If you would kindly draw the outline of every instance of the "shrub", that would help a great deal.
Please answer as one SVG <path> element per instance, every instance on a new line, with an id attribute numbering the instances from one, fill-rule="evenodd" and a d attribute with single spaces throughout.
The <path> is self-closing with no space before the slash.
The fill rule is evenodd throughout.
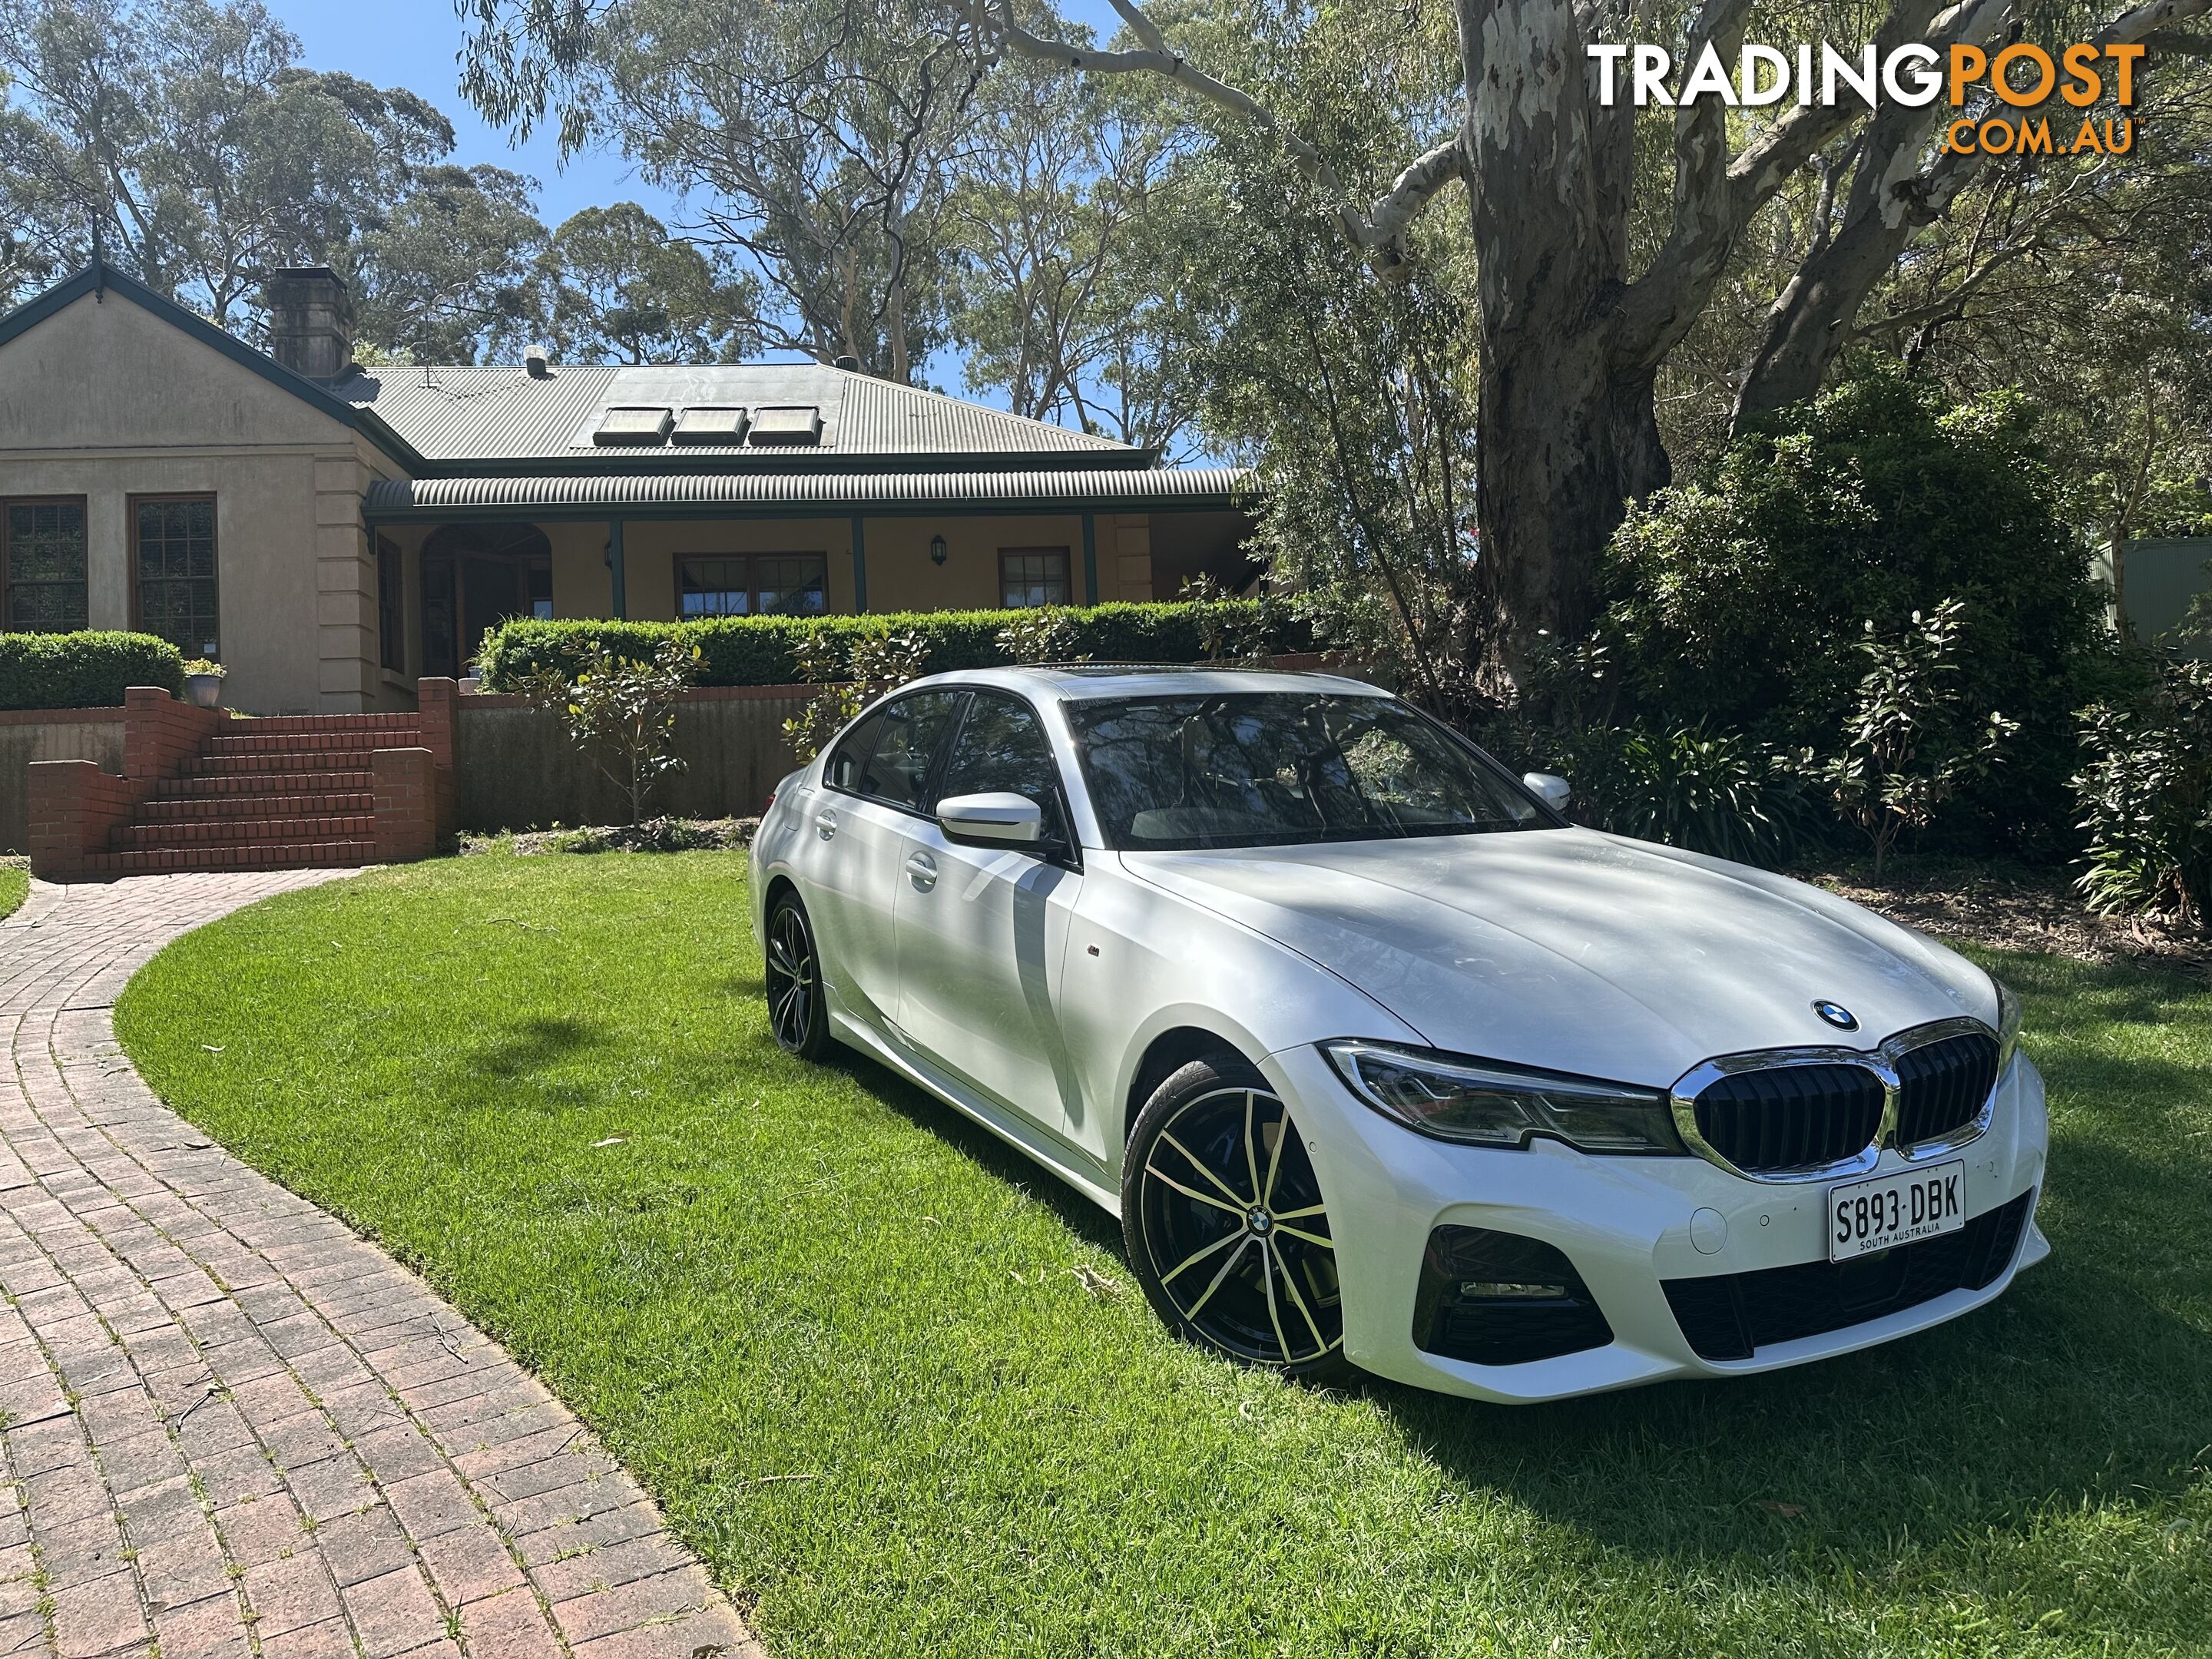
<path id="1" fill-rule="evenodd" d="M 1822 842 L 1826 820 L 1787 757 L 1736 733 L 1698 727 L 1663 728 L 1639 723 L 1616 728 L 1589 727 L 1554 754 L 1551 763 L 1565 772 L 1576 789 L 1570 811 L 1579 820 L 1612 833 L 1665 843 L 1740 862 L 1772 866 L 1787 861 Z"/>
<path id="2" fill-rule="evenodd" d="M 650 658 L 642 660 L 620 656 L 599 646 L 576 649 L 566 667 L 538 669 L 523 679 L 520 688 L 537 705 L 559 713 L 573 744 L 587 754 L 627 799 L 629 824 L 641 821 L 645 799 L 660 779 L 686 769 L 687 763 L 674 749 L 674 704 L 696 670 L 697 652 L 679 639 L 664 637 Z"/>
<path id="3" fill-rule="evenodd" d="M 135 685 L 158 687 L 178 697 L 184 692 L 184 662 L 175 645 L 156 636 L 119 631 L 89 631 L 68 634 L 0 634 L 0 708 L 60 708 L 120 706 L 126 689 Z"/>
<path id="4" fill-rule="evenodd" d="M 2084 813 L 2087 868 L 2077 884 L 2095 909 L 2169 915 L 2198 929 L 2212 928 L 2212 662 L 2158 661 L 2149 687 L 2136 699 L 2093 704 L 2081 714 L 2087 763 L 2073 783 Z"/>
<path id="5" fill-rule="evenodd" d="M 853 637 L 819 632 L 802 642 L 798 665 L 806 682 L 817 687 L 805 709 L 783 723 L 783 732 L 799 760 L 808 763 L 869 703 L 928 672 L 928 647 L 916 629 L 885 626 Z"/>
<path id="6" fill-rule="evenodd" d="M 1968 781 L 1986 775 L 2019 726 L 1999 711 L 1972 709 L 1966 702 L 1955 659 L 1966 606 L 1955 599 L 1936 607 L 1924 620 L 1917 611 L 1895 638 L 1882 634 L 1869 621 L 1858 648 L 1869 662 L 1844 730 L 1843 750 L 1816 772 L 1843 816 L 1869 837 L 1879 879 L 1887 854 L 1904 830 L 1925 828 L 1937 809 Z"/>
<path id="7" fill-rule="evenodd" d="M 1869 624 L 1889 637 L 1953 597 L 1967 605 L 1956 649 L 1958 696 L 1969 708 L 2002 710 L 2022 726 L 2014 765 L 1962 787 L 1956 821 L 1962 834 L 2046 853 L 2069 836 L 2067 781 L 2075 767 L 2074 719 L 2100 649 L 2101 596 L 2089 580 L 2089 550 L 2056 515 L 2053 479 L 2033 441 L 2032 411 L 2009 393 L 1947 408 L 1933 392 L 1890 370 L 1863 374 L 1733 442 L 1697 480 L 1660 493 L 1625 520 L 1607 556 L 1608 605 L 1597 629 L 1610 667 L 1607 715 L 1738 731 L 1780 749 L 1827 748 L 1851 715 L 1865 668 L 1856 647 Z"/>
<path id="8" fill-rule="evenodd" d="M 798 684 L 804 679 L 798 654 L 806 641 L 821 636 L 832 657 L 849 653 L 853 641 L 897 631 L 909 631 L 921 639 L 932 673 L 1006 665 L 1012 659 L 999 636 L 1010 620 L 1005 611 L 966 611 L 805 617 L 728 617 L 678 623 L 514 619 L 488 633 L 477 666 L 489 690 L 511 690 L 534 671 L 564 666 L 575 646 L 603 647 L 618 656 L 645 660 L 666 638 L 680 638 L 700 651 L 697 684 L 719 686 Z M 1258 601 L 1234 600 L 1200 605 L 1163 602 L 1109 604 L 1066 611 L 1076 653 L 1102 661 L 1197 661 L 1209 659 L 1206 631 L 1227 609 L 1259 617 Z M 1276 652 L 1303 649 L 1306 640 L 1291 623 L 1282 622 L 1271 645 Z"/>

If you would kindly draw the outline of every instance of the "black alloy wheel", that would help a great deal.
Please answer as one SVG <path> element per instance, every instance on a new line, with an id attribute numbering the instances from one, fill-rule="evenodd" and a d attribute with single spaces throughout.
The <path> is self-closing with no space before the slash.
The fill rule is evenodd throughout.
<path id="1" fill-rule="evenodd" d="M 1232 1358 L 1316 1381 L 1340 1381 L 1352 1373 L 1342 1354 L 1342 1307 L 1332 1237 L 1320 1187 L 1304 1144 L 1284 1103 L 1241 1058 L 1225 1054 L 1182 1066 L 1157 1089 L 1132 1131 L 1122 1183 L 1124 1240 L 1139 1280 L 1161 1318 L 1185 1338 Z"/>
<path id="2" fill-rule="evenodd" d="M 773 901 L 766 923 L 764 982 L 772 1032 L 784 1051 L 809 1060 L 819 1060 L 831 1044 L 822 995 L 818 958 L 812 929 L 804 908 L 795 895 L 786 890 Z"/>

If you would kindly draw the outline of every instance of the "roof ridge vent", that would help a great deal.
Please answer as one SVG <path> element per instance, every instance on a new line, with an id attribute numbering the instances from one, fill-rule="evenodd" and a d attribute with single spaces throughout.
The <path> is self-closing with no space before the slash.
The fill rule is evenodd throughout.
<path id="1" fill-rule="evenodd" d="M 524 367 L 527 375 L 533 380 L 547 380 L 552 378 L 552 370 L 548 351 L 544 344 L 533 343 L 526 349 L 524 355 Z"/>

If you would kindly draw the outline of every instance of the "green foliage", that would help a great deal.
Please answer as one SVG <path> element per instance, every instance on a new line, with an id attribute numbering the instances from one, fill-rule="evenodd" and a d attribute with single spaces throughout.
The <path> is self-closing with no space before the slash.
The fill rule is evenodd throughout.
<path id="1" fill-rule="evenodd" d="M 2093 703 L 2081 714 L 2087 762 L 2075 782 L 2087 839 L 2086 870 L 2078 886 L 2098 910 L 2170 915 L 2198 929 L 2212 927 L 2212 663 L 2165 660 L 2154 663 L 2152 684 L 2136 699 Z"/>
<path id="2" fill-rule="evenodd" d="M 585 209 L 562 223 L 553 233 L 540 262 L 554 343 L 562 359 L 574 362 L 644 363 L 738 362 L 754 344 L 748 320 L 759 308 L 758 284 L 723 268 L 689 242 L 674 240 L 662 222 L 634 202 Z"/>
<path id="3" fill-rule="evenodd" d="M 997 645 L 1014 663 L 1027 664 L 1073 661 L 1081 658 L 1079 629 L 1066 606 L 1047 605 L 1024 609 L 998 632 Z"/>
<path id="4" fill-rule="evenodd" d="M 1730 445 L 1701 479 L 1663 491 L 1625 522 L 1609 550 L 1609 605 L 1599 626 L 1611 677 L 1595 705 L 1601 720 L 1612 713 L 1740 732 L 1782 749 L 1829 748 L 1860 704 L 1866 630 L 1890 638 L 1950 598 L 1964 603 L 1951 671 L 1959 704 L 1981 712 L 2001 708 L 2021 726 L 2014 766 L 1963 791 L 1961 832 L 2041 852 L 2065 834 L 2066 782 L 2073 769 L 2073 715 L 2099 654 L 2099 602 L 2083 543 L 2055 517 L 2050 474 L 2033 438 L 2031 413 L 2018 398 L 2001 394 L 1948 409 L 1929 390 L 1881 369 L 1864 373 Z"/>
<path id="5" fill-rule="evenodd" d="M 184 693 L 184 661 L 175 645 L 166 640 L 139 633 L 95 630 L 67 634 L 0 634 L 0 708 L 62 708 L 120 706 L 127 687 L 155 686 L 179 697 Z"/>
<path id="6" fill-rule="evenodd" d="M 805 682 L 818 688 L 800 714 L 784 721 L 783 732 L 801 761 L 809 761 L 869 703 L 924 674 L 929 654 L 928 642 L 916 629 L 885 623 L 854 636 L 820 631 L 807 636 L 798 652 L 798 665 Z"/>
<path id="7" fill-rule="evenodd" d="M 1667 728 L 1636 721 L 1624 727 L 1586 727 L 1546 763 L 1568 775 L 1575 790 L 1570 812 L 1595 828 L 1747 864 L 1777 866 L 1820 845 L 1827 826 L 1791 758 L 1737 733 L 1698 726 Z"/>
<path id="8" fill-rule="evenodd" d="M 1985 775 L 2019 725 L 1999 712 L 1972 710 L 1959 680 L 1958 648 L 1963 627 L 1964 603 L 1953 599 L 1923 617 L 1917 611 L 1895 637 L 1884 635 L 1869 620 L 1858 648 L 1869 662 L 1846 725 L 1843 750 L 1814 771 L 1846 819 L 1862 830 L 1871 844 L 1878 878 L 1888 852 L 1905 829 L 1924 829 L 1938 810 L 1966 781 Z"/>
<path id="9" fill-rule="evenodd" d="M 891 630 L 911 631 L 926 644 L 931 672 L 1004 665 L 1014 659 L 999 639 L 1009 613 L 994 610 L 893 613 L 854 617 L 746 617 L 672 623 L 514 619 L 489 632 L 477 665 L 489 690 L 511 690 L 538 669 L 561 665 L 578 642 L 633 658 L 648 657 L 665 638 L 682 638 L 700 651 L 697 684 L 758 685 L 807 683 L 799 656 L 810 640 L 819 638 L 825 658 L 813 665 L 826 682 L 846 670 L 853 644 Z M 1075 652 L 1103 661 L 1197 661 L 1209 659 L 1205 634 L 1208 614 L 1190 603 L 1112 603 L 1064 612 L 1074 632 Z M 1274 652 L 1304 649 L 1308 637 L 1296 623 L 1285 620 L 1268 642 Z M 1257 601 L 1231 600 L 1218 603 L 1258 613 Z"/>
<path id="10" fill-rule="evenodd" d="M 574 646 L 566 668 L 540 667 L 522 678 L 517 688 L 537 704 L 561 714 L 570 738 L 628 798 L 630 824 L 641 821 L 646 799 L 657 781 L 686 769 L 687 763 L 674 749 L 674 705 L 693 678 L 701 656 L 697 647 L 678 638 L 664 638 L 644 659 L 622 655 L 599 643 Z"/>

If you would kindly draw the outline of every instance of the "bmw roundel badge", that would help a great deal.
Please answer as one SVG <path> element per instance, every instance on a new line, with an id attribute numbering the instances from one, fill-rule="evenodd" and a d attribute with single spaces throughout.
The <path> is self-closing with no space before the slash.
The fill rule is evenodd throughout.
<path id="1" fill-rule="evenodd" d="M 1852 1012 L 1836 1002 L 1826 1000 L 1814 1000 L 1811 1006 L 1818 1016 L 1831 1025 L 1846 1031 L 1852 1031 L 1858 1029 L 1859 1022 Z"/>

